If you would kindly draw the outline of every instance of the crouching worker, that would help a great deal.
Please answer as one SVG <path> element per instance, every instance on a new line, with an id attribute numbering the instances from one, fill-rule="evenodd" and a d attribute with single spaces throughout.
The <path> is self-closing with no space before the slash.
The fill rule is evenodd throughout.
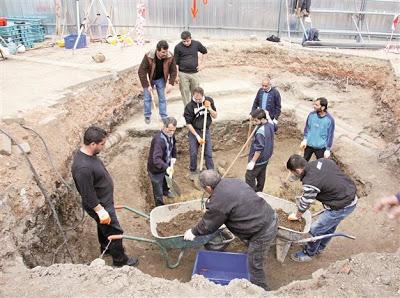
<path id="1" fill-rule="evenodd" d="M 300 179 L 303 185 L 303 194 L 297 204 L 298 212 L 289 215 L 289 220 L 298 220 L 316 199 L 324 205 L 325 210 L 311 226 L 310 233 L 313 236 L 319 236 L 334 233 L 340 222 L 352 213 L 356 207 L 357 202 L 356 189 L 354 182 L 346 175 L 341 170 L 333 160 L 322 158 L 308 163 L 301 155 L 293 154 L 287 162 L 287 169 L 291 171 L 293 175 Z M 291 256 L 292 260 L 299 262 L 306 262 L 311 261 L 314 256 L 322 252 L 326 247 L 331 238 L 324 239 L 310 242 L 305 246 L 304 250 L 296 253 Z"/>
<path id="2" fill-rule="evenodd" d="M 148 159 L 147 167 L 153 190 L 155 206 L 159 206 L 164 205 L 163 195 L 172 198 L 173 196 L 168 187 L 165 179 L 165 175 L 171 175 L 176 158 L 176 141 L 174 135 L 178 121 L 172 117 L 168 117 L 163 120 L 163 128 L 152 138 Z"/>
<path id="3" fill-rule="evenodd" d="M 265 256 L 275 238 L 277 231 L 277 220 L 275 212 L 265 200 L 257 195 L 255 191 L 247 184 L 239 179 L 221 178 L 217 171 L 213 170 L 206 170 L 201 173 L 199 178 L 200 183 L 206 192 L 211 194 L 206 203 L 206 212 L 198 224 L 184 233 L 184 240 L 193 241 L 196 236 L 204 235 L 214 233 L 221 225 L 225 224 L 228 229 L 248 245 L 248 265 L 251 277 L 250 281 L 266 290 L 269 290 L 264 269 L 265 263 Z"/>

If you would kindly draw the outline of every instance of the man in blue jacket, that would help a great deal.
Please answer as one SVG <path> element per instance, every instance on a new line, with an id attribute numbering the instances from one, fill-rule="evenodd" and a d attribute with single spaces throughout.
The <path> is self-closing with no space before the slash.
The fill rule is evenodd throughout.
<path id="1" fill-rule="evenodd" d="M 173 166 L 176 161 L 176 141 L 174 135 L 178 121 L 172 117 L 165 118 L 163 128 L 153 137 L 150 148 L 147 166 L 149 176 L 152 184 L 155 206 L 159 206 L 164 205 L 163 196 L 173 197 L 173 196 L 168 187 L 165 179 L 165 175 L 171 175 L 173 170 Z"/>
<path id="2" fill-rule="evenodd" d="M 331 149 L 333 142 L 334 133 L 335 127 L 335 122 L 333 117 L 327 112 L 328 106 L 328 102 L 326 98 L 320 97 L 315 100 L 314 105 L 314 111 L 309 114 L 307 118 L 306 124 L 304 130 L 304 138 L 299 147 L 304 150 L 304 157 L 308 162 L 314 153 L 317 159 L 322 158 L 329 158 L 331 154 Z"/>
<path id="3" fill-rule="evenodd" d="M 278 119 L 281 113 L 281 97 L 279 92 L 276 88 L 271 86 L 271 82 L 268 78 L 263 80 L 262 86 L 258 91 L 254 100 L 252 108 L 250 114 L 251 114 L 257 109 L 262 109 L 268 112 L 270 117 L 273 121 L 276 126 L 278 123 Z"/>
<path id="4" fill-rule="evenodd" d="M 259 192 L 263 191 L 266 177 L 266 170 L 270 157 L 272 156 L 274 143 L 274 135 L 276 128 L 272 120 L 268 117 L 263 109 L 256 109 L 251 115 L 257 127 L 250 150 L 245 178 L 247 184 L 255 190 L 253 191 Z"/>

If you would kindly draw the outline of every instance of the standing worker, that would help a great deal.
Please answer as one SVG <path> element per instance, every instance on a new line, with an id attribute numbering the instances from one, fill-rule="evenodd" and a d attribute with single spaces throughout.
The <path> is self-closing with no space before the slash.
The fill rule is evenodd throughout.
<path id="1" fill-rule="evenodd" d="M 304 130 L 304 138 L 299 147 L 304 150 L 304 157 L 308 162 L 314 152 L 317 159 L 324 157 L 325 158 L 329 158 L 331 154 L 331 149 L 333 142 L 334 133 L 335 127 L 335 122 L 333 117 L 327 112 L 328 106 L 328 102 L 326 98 L 320 97 L 315 100 L 313 105 L 314 111 L 309 114 L 307 118 L 306 124 Z"/>
<path id="2" fill-rule="evenodd" d="M 256 109 L 251 115 L 257 127 L 250 150 L 248 161 L 247 170 L 245 175 L 246 183 L 257 192 L 262 192 L 264 187 L 266 176 L 266 171 L 269 159 L 271 158 L 273 152 L 274 142 L 274 135 L 276 128 L 271 119 L 267 120 L 266 112 L 262 109 Z"/>
<path id="3" fill-rule="evenodd" d="M 221 178 L 217 171 L 213 170 L 205 170 L 199 175 L 200 183 L 206 192 L 210 194 L 209 198 L 206 202 L 206 211 L 199 223 L 193 228 L 187 230 L 184 235 L 184 240 L 193 241 L 196 236 L 211 234 L 218 230 L 221 225 L 225 224 L 228 229 L 247 244 L 248 248 L 248 266 L 250 273 L 250 281 L 266 290 L 269 290 L 266 280 L 264 269 L 266 255 L 277 234 L 277 220 L 275 212 L 265 200 L 257 195 L 251 187 L 239 179 Z"/>
<path id="4" fill-rule="evenodd" d="M 155 206 L 159 206 L 164 205 L 163 195 L 172 198 L 174 197 L 168 187 L 165 179 L 165 175 L 171 175 L 173 172 L 173 167 L 176 161 L 176 141 L 174 135 L 178 121 L 172 117 L 167 117 L 164 121 L 163 128 L 152 138 L 148 159 L 147 167 L 153 190 Z"/>
<path id="5" fill-rule="evenodd" d="M 152 94 L 153 87 L 156 86 L 159 104 L 159 114 L 162 120 L 167 117 L 167 102 L 165 92 L 169 93 L 176 80 L 177 72 L 175 61 L 172 53 L 168 51 L 169 45 L 164 39 L 158 42 L 155 50 L 151 50 L 145 54 L 138 70 L 139 79 L 143 88 L 144 96 L 144 115 L 146 124 L 149 124 L 151 120 Z"/>
<path id="6" fill-rule="evenodd" d="M 250 115 L 257 109 L 262 109 L 268 112 L 269 116 L 273 121 L 276 126 L 278 123 L 278 119 L 281 113 L 281 97 L 279 92 L 274 86 L 273 88 L 269 78 L 265 78 L 262 83 L 262 87 L 258 91 L 254 100 L 250 114 Z"/>
<path id="7" fill-rule="evenodd" d="M 195 88 L 199 86 L 199 79 L 197 73 L 202 70 L 205 66 L 207 55 L 207 49 L 198 41 L 192 40 L 190 31 L 183 31 L 181 34 L 182 41 L 175 46 L 174 53 L 176 64 L 178 66 L 179 76 L 179 83 L 182 100 L 185 107 L 190 101 L 193 94 Z M 198 53 L 199 51 L 202 55 L 199 62 Z"/>
<path id="8" fill-rule="evenodd" d="M 217 111 L 212 98 L 204 95 L 204 90 L 200 87 L 196 87 L 194 90 L 192 100 L 185 106 L 184 117 L 189 131 L 188 135 L 189 141 L 190 167 L 190 179 L 195 181 L 197 166 L 197 157 L 199 145 L 206 143 L 205 144 L 205 150 L 204 154 L 206 169 L 214 169 L 214 163 L 212 157 L 212 144 L 210 131 L 210 127 L 213 119 L 217 118 Z M 205 135 L 205 139 L 203 139 L 203 129 L 205 108 L 207 111 L 206 128 Z"/>
<path id="9" fill-rule="evenodd" d="M 297 220 L 301 219 L 302 215 L 316 199 L 324 205 L 325 209 L 315 222 L 312 223 L 310 230 L 311 236 L 319 236 L 334 233 L 337 227 L 341 221 L 353 212 L 357 204 L 356 187 L 353 181 L 343 173 L 333 160 L 322 158 L 308 163 L 301 155 L 293 154 L 287 162 L 287 168 L 293 175 L 301 180 L 303 185 L 303 194 L 297 204 L 298 211 L 289 215 L 289 220 Z M 301 262 L 306 262 L 311 261 L 314 256 L 322 252 L 326 247 L 331 238 L 326 238 L 312 242 L 308 242 L 303 251 L 299 251 L 291 256 L 294 261 Z"/>
<path id="10" fill-rule="evenodd" d="M 114 206 L 113 190 L 114 190 L 113 180 L 102 162 L 96 155 L 103 150 L 107 134 L 103 129 L 95 126 L 91 126 L 84 132 L 83 144 L 78 152 L 74 156 L 72 167 L 72 174 L 76 187 L 82 198 L 82 205 L 85 210 L 97 223 L 98 240 L 100 244 L 100 251 L 103 252 L 109 243 L 107 236 L 123 234 L 123 231 L 118 221 Z M 134 257 L 129 258 L 125 253 L 121 238 L 120 240 L 113 240 L 110 244 L 106 252 L 112 256 L 114 266 L 120 267 L 126 265 L 135 267 L 138 263 L 138 259 Z"/>

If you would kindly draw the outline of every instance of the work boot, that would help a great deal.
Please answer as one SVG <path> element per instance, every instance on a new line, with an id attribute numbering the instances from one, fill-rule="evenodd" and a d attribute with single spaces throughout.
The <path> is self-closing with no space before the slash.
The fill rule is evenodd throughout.
<path id="1" fill-rule="evenodd" d="M 292 260 L 298 262 L 310 262 L 312 259 L 312 257 L 307 254 L 303 251 L 299 251 L 299 252 L 292 254 L 291 257 Z"/>
<path id="2" fill-rule="evenodd" d="M 164 196 L 167 196 L 169 198 L 175 198 L 175 195 L 170 191 L 166 192 L 168 193 L 164 193 Z"/>
<path id="3" fill-rule="evenodd" d="M 150 124 L 151 122 L 151 121 L 150 117 L 145 117 L 145 122 L 146 124 Z"/>
<path id="4" fill-rule="evenodd" d="M 126 265 L 126 266 L 130 266 L 135 267 L 139 264 L 139 262 L 138 258 L 134 257 L 130 257 L 126 262 L 127 263 L 122 264 L 116 263 L 114 261 L 113 266 L 116 267 L 122 267 Z"/>

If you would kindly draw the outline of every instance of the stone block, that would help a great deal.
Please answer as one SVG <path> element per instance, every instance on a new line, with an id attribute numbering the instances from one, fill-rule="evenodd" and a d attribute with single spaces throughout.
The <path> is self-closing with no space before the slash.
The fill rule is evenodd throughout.
<path id="1" fill-rule="evenodd" d="M 25 142 L 18 144 L 22 147 L 23 151 L 22 153 L 20 149 L 17 145 L 12 145 L 12 152 L 16 154 L 22 154 L 24 152 L 27 154 L 29 154 L 31 151 L 30 145 L 27 143 Z"/>

